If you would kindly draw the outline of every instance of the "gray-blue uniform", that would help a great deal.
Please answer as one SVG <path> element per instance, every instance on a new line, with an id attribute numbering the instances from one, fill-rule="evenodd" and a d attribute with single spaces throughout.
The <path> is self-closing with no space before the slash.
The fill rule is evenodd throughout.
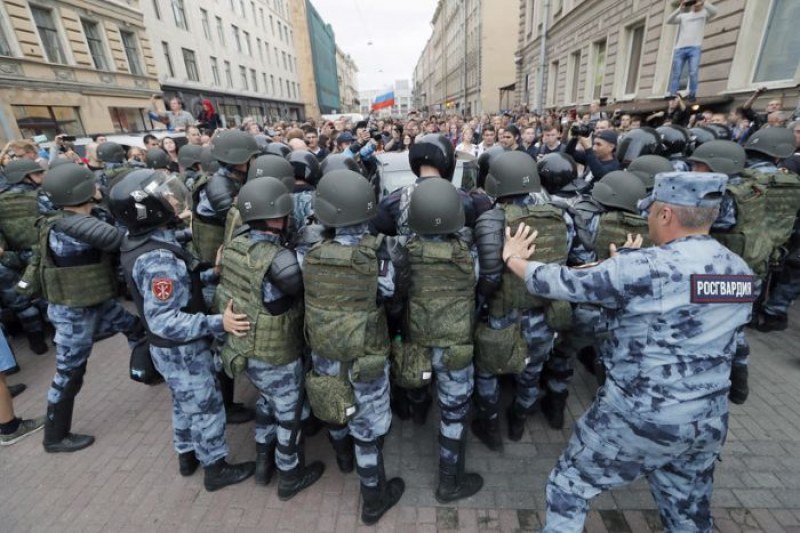
<path id="1" fill-rule="evenodd" d="M 758 280 L 745 262 L 706 234 L 684 236 L 659 246 L 640 250 L 626 250 L 594 267 L 574 269 L 532 262 L 526 266 L 525 283 L 531 294 L 601 306 L 611 323 L 606 362 L 607 379 L 588 411 L 578 420 L 573 435 L 547 482 L 547 520 L 543 532 L 582 531 L 590 499 L 605 490 L 647 477 L 667 531 L 712 531 L 710 504 L 714 467 L 727 433 L 729 377 L 736 344 L 735 333 L 749 321 L 752 301 L 758 296 Z M 653 195 L 642 203 L 645 210 L 655 201 L 676 205 L 710 207 L 718 203 L 727 178 L 720 174 L 672 173 L 657 175 Z"/>
<path id="2" fill-rule="evenodd" d="M 202 298 L 194 285 L 200 282 L 199 276 L 191 277 L 184 258 L 174 250 L 181 250 L 173 230 L 160 229 L 149 234 L 149 244 L 154 242 L 154 248 L 136 257 L 129 274 L 135 291 L 134 299 L 141 298 L 142 316 L 147 326 L 153 362 L 170 387 L 173 400 L 173 431 L 175 449 L 180 454 L 194 451 L 201 464 L 207 466 L 228 456 L 228 448 L 225 437 L 225 414 L 222 397 L 215 378 L 215 368 L 211 346 L 212 336 L 224 334 L 222 315 L 208 315 L 193 310 L 202 306 Z M 212 281 L 213 271 L 209 270 L 203 273 L 203 281 Z M 131 249 L 130 242 L 125 247 Z"/>

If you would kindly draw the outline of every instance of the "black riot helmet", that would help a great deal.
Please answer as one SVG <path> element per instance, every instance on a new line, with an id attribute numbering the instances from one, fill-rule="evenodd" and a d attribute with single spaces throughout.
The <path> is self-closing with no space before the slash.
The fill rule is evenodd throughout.
<path id="1" fill-rule="evenodd" d="M 320 164 L 320 169 L 323 176 L 332 171 L 342 169 L 360 173 L 363 175 L 364 172 L 362 168 L 354 158 L 343 153 L 329 154 Z"/>
<path id="2" fill-rule="evenodd" d="M 256 141 L 252 135 L 239 130 L 225 130 L 216 134 L 211 141 L 211 154 L 213 158 L 222 163 L 230 165 L 238 165 L 247 163 L 253 157 L 261 153 Z"/>
<path id="3" fill-rule="evenodd" d="M 294 205 L 292 196 L 289 190 L 281 181 L 272 177 L 260 177 L 253 179 L 249 179 L 242 187 L 239 193 L 237 202 L 239 211 L 243 222 L 248 223 L 254 221 L 283 218 L 292 212 Z"/>
<path id="4" fill-rule="evenodd" d="M 519 151 L 510 151 L 501 154 L 492 161 L 486 181 L 486 193 L 497 198 L 534 193 L 542 191 L 536 162 L 527 153 Z"/>
<path id="5" fill-rule="evenodd" d="M 697 127 L 689 129 L 691 144 L 691 148 L 690 152 L 693 152 L 695 149 L 703 144 L 717 139 L 715 132 L 707 127 Z"/>
<path id="6" fill-rule="evenodd" d="M 329 173 L 322 178 L 317 185 L 313 201 L 315 217 L 325 226 L 335 228 L 355 225 L 369 221 L 376 213 L 375 193 L 369 182 L 356 172 L 345 170 L 337 170 Z"/>
<path id="7" fill-rule="evenodd" d="M 105 142 L 98 145 L 96 149 L 96 156 L 98 160 L 107 163 L 123 163 L 126 158 L 126 153 L 122 146 L 114 142 Z"/>
<path id="8" fill-rule="evenodd" d="M 577 178 L 577 165 L 573 158 L 569 155 L 561 152 L 552 152 L 543 156 L 538 162 L 537 166 L 540 179 L 542 185 L 548 193 L 553 194 L 558 193 L 563 187 L 572 182 Z"/>
<path id="9" fill-rule="evenodd" d="M 264 148 L 263 152 L 266 154 L 270 154 L 277 155 L 284 158 L 288 156 L 292 152 L 291 148 L 287 145 L 283 143 L 275 142 L 271 142 Z"/>
<path id="10" fill-rule="evenodd" d="M 415 175 L 420 176 L 420 168 L 424 165 L 430 166 L 436 168 L 439 172 L 441 177 L 447 180 L 451 181 L 455 170 L 456 163 L 455 158 L 454 149 L 451 143 L 444 135 L 436 134 L 427 134 L 416 141 L 411 147 L 409 151 L 409 160 L 411 168 Z"/>
<path id="11" fill-rule="evenodd" d="M 97 190 L 97 178 L 88 168 L 74 164 L 67 165 L 60 165 L 46 172 L 43 180 L 42 189 L 49 197 L 56 207 L 75 206 L 84 204 L 92 200 Z"/>
<path id="12" fill-rule="evenodd" d="M 255 159 L 251 164 L 248 171 L 248 180 L 263 177 L 271 177 L 280 180 L 291 192 L 294 188 L 295 179 L 294 176 L 294 170 L 292 164 L 285 159 L 275 155 L 270 154 L 268 155 L 262 155 Z"/>
<path id="13" fill-rule="evenodd" d="M 44 169 L 35 161 L 28 159 L 16 159 L 7 163 L 4 169 L 7 183 L 12 185 L 22 182 L 25 178 L 31 174 L 40 173 L 45 173 Z"/>
<path id="14" fill-rule="evenodd" d="M 705 126 L 705 127 L 713 132 L 716 140 L 732 140 L 733 137 L 731 129 L 727 126 L 722 124 L 712 123 Z"/>
<path id="15" fill-rule="evenodd" d="M 186 144 L 178 150 L 178 161 L 181 167 L 185 169 L 191 168 L 198 164 L 202 164 L 203 147 L 199 145 L 190 144 Z"/>
<path id="16" fill-rule="evenodd" d="M 686 156 L 690 147 L 690 135 L 687 129 L 678 125 L 665 125 L 656 129 L 664 147 L 664 155 L 668 157 L 672 155 L 682 156 Z"/>
<path id="17" fill-rule="evenodd" d="M 623 136 L 617 148 L 617 158 L 624 168 L 632 161 L 638 157 L 651 154 L 658 155 L 663 155 L 664 149 L 659 135 L 653 128 L 647 127 L 644 127 L 631 130 Z"/>
<path id="18" fill-rule="evenodd" d="M 478 165 L 478 177 L 476 185 L 478 188 L 485 189 L 486 178 L 487 178 L 492 161 L 499 155 L 507 151 L 502 145 L 496 144 L 484 151 L 477 159 Z"/>
<path id="19" fill-rule="evenodd" d="M 622 210 L 637 214 L 639 213 L 637 206 L 638 201 L 647 196 L 645 185 L 635 173 L 627 171 L 612 171 L 603 176 L 601 180 L 594 185 L 591 194 L 595 200 L 606 207 Z"/>
<path id="20" fill-rule="evenodd" d="M 772 159 L 786 159 L 796 152 L 795 139 L 792 130 L 786 128 L 774 127 L 761 129 L 750 136 L 744 146 L 745 150 L 748 154 L 752 153 L 764 155 Z"/>
<path id="21" fill-rule="evenodd" d="M 674 170 L 669 160 L 665 157 L 654 155 L 645 155 L 635 159 L 629 164 L 627 171 L 631 172 L 637 175 L 642 181 L 648 191 L 652 190 L 654 186 L 654 178 L 656 174 L 664 172 L 671 172 Z"/>
<path id="22" fill-rule="evenodd" d="M 270 137 L 266 135 L 260 133 L 253 136 L 258 146 L 261 153 L 266 153 L 266 147 L 272 142 Z"/>
<path id="23" fill-rule="evenodd" d="M 156 229 L 179 221 L 178 216 L 181 212 L 191 208 L 191 195 L 179 177 L 160 170 L 140 169 L 128 173 L 109 192 L 109 205 L 114 216 L 127 227 L 131 235 L 142 235 Z"/>
<path id="24" fill-rule="evenodd" d="M 145 163 L 148 168 L 158 170 L 164 170 L 168 169 L 171 160 L 167 152 L 160 148 L 154 148 L 147 150 L 145 156 Z"/>
<path id="25" fill-rule="evenodd" d="M 201 154 L 201 160 L 200 162 L 201 168 L 205 173 L 210 175 L 215 173 L 219 168 L 219 162 L 212 156 L 211 152 L 211 148 L 208 146 L 203 146 Z"/>
<path id="26" fill-rule="evenodd" d="M 433 177 L 421 181 L 414 189 L 410 199 L 408 218 L 408 225 L 415 233 L 423 235 L 445 235 L 454 233 L 463 228 L 465 221 L 464 207 L 458 191 L 451 182 L 441 178 Z"/>
<path id="27" fill-rule="evenodd" d="M 322 176 L 319 162 L 315 155 L 308 151 L 293 151 L 288 155 L 287 159 L 293 168 L 295 179 L 300 179 L 313 186 L 316 186 Z"/>

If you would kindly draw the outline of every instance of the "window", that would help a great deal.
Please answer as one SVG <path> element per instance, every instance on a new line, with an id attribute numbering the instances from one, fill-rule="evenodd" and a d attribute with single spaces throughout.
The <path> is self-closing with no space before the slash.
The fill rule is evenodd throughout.
<path id="1" fill-rule="evenodd" d="M 271 29 L 272 34 L 274 34 L 275 33 L 273 17 L 271 14 L 269 17 Z"/>
<path id="2" fill-rule="evenodd" d="M 233 83 L 231 65 L 229 61 L 224 61 L 225 70 L 226 82 L 228 88 L 233 88 Z"/>
<path id="3" fill-rule="evenodd" d="M 265 26 L 265 21 L 264 12 L 263 8 L 259 8 L 260 21 L 261 23 L 262 28 L 266 29 Z"/>
<path id="4" fill-rule="evenodd" d="M 269 51 L 269 45 L 267 41 L 264 42 L 265 48 L 265 53 L 268 64 L 271 65 L 271 57 Z"/>
<path id="5" fill-rule="evenodd" d="M 260 38 L 257 38 L 257 47 L 259 55 L 259 58 L 263 61 L 264 58 L 263 57 L 262 42 Z"/>
<path id="6" fill-rule="evenodd" d="M 187 78 L 191 81 L 200 81 L 194 51 L 183 48 L 182 50 L 185 67 L 186 68 Z"/>
<path id="7" fill-rule="evenodd" d="M 280 78 L 278 80 L 278 85 L 280 92 L 280 96 L 283 97 L 283 80 L 284 79 Z"/>
<path id="8" fill-rule="evenodd" d="M 559 66 L 559 61 L 555 61 L 551 63 L 549 71 L 548 78 L 547 100 L 550 105 L 555 105 L 557 102 L 556 93 L 557 85 L 557 81 Z"/>
<path id="9" fill-rule="evenodd" d="M 62 47 L 57 28 L 53 19 L 52 10 L 39 7 L 31 6 L 31 9 L 36 26 L 44 48 L 46 58 L 49 62 L 54 63 L 67 64 L 66 56 Z"/>
<path id="10" fill-rule="evenodd" d="M 220 75 L 218 65 L 217 58 L 213 57 L 210 57 L 211 64 L 211 68 L 213 80 L 213 83 L 216 87 L 221 85 Z"/>
<path id="11" fill-rule="evenodd" d="M 275 81 L 274 75 L 270 75 L 271 88 L 271 92 L 274 96 L 276 94 L 276 90 Z"/>
<path id="12" fill-rule="evenodd" d="M 135 75 L 142 75 L 143 71 L 139 59 L 138 48 L 135 33 L 120 30 L 123 45 L 128 62 L 130 72 Z"/>
<path id="13" fill-rule="evenodd" d="M 592 90 L 591 99 L 596 100 L 600 98 L 602 94 L 602 88 L 604 80 L 606 65 L 606 51 L 607 43 L 605 39 L 594 43 L 593 46 L 593 76 L 591 81 L 592 85 Z"/>
<path id="14" fill-rule="evenodd" d="M 576 103 L 578 100 L 578 90 L 580 70 L 581 55 L 581 51 L 578 51 L 570 54 L 570 67 L 569 74 L 570 78 L 568 82 L 569 86 L 569 102 Z"/>
<path id="15" fill-rule="evenodd" d="M 287 63 L 286 53 L 285 52 L 281 52 L 282 57 L 283 61 L 283 66 L 285 70 L 288 70 Z"/>
<path id="16" fill-rule="evenodd" d="M 242 51 L 242 47 L 239 29 L 236 25 L 232 25 L 232 27 L 234 39 L 236 46 L 237 51 L 241 53 Z"/>
<path id="17" fill-rule="evenodd" d="M 60 133 L 76 136 L 85 136 L 86 132 L 82 124 L 79 113 L 79 108 L 63 106 L 23 106 L 11 105 L 19 129 L 23 138 L 31 138 L 37 135 L 47 135 L 49 139 Z"/>
<path id="18" fill-rule="evenodd" d="M 252 0 L 250 3 L 253 20 L 253 23 L 257 25 L 259 23 L 258 22 L 255 4 Z"/>
<path id="19" fill-rule="evenodd" d="M 286 80 L 287 95 L 290 99 L 291 95 L 291 90 L 290 81 L 288 80 Z"/>
<path id="20" fill-rule="evenodd" d="M 268 90 L 267 76 L 266 73 L 262 73 L 263 89 L 263 90 L 265 94 Z"/>
<path id="21" fill-rule="evenodd" d="M 255 69 L 250 69 L 251 81 L 252 85 L 252 89 L 254 92 L 258 92 L 258 88 L 257 75 Z"/>
<path id="22" fill-rule="evenodd" d="M 243 66 L 239 66 L 240 72 L 240 74 L 241 86 L 243 90 L 247 90 L 249 89 L 248 84 L 247 71 L 246 67 Z"/>
<path id="23" fill-rule="evenodd" d="M 161 14 L 159 5 L 158 0 L 152 0 L 152 3 L 154 12 L 156 19 L 161 20 Z"/>
<path id="24" fill-rule="evenodd" d="M 5 23 L 5 17 L 4 13 L 0 10 L 0 56 L 13 56 L 13 51 L 10 44 L 10 41 L 7 35 L 7 31 Z"/>
<path id="25" fill-rule="evenodd" d="M 293 68 L 292 59 L 291 54 L 287 55 L 288 59 L 288 64 L 290 73 L 291 72 L 293 72 Z"/>
<path id="26" fill-rule="evenodd" d="M 217 33 L 220 44 L 223 46 L 225 45 L 224 30 L 222 19 L 219 17 L 215 17 L 216 21 Z"/>
<path id="27" fill-rule="evenodd" d="M 146 117 L 145 109 L 141 108 L 109 107 L 109 109 L 115 133 L 124 133 L 140 131 L 152 129 L 153 125 Z"/>
<path id="28" fill-rule="evenodd" d="M 241 14 L 243 17 L 246 16 L 245 9 L 245 4 L 244 0 L 239 0 L 240 10 Z"/>
<path id="29" fill-rule="evenodd" d="M 179 29 L 188 30 L 187 20 L 185 15 L 184 2 L 183 0 L 171 0 L 172 9 L 176 25 Z"/>
<path id="30" fill-rule="evenodd" d="M 247 31 L 243 32 L 244 36 L 247 53 L 248 55 L 252 57 L 252 53 L 250 35 Z"/>
<path id="31" fill-rule="evenodd" d="M 201 22 L 203 30 L 204 35 L 207 41 L 211 41 L 212 38 L 211 33 L 208 12 L 204 9 L 200 9 L 201 15 Z"/>
<path id="32" fill-rule="evenodd" d="M 171 58 L 171 54 L 169 49 L 169 45 L 166 41 L 162 41 L 162 46 L 164 55 L 166 62 L 168 72 L 168 76 L 171 78 L 175 77 L 174 67 Z"/>
<path id="33" fill-rule="evenodd" d="M 638 91 L 639 73 L 643 46 L 645 26 L 643 24 L 628 28 L 627 32 L 628 36 L 629 49 L 625 87 L 625 95 L 633 95 Z"/>
<path id="34" fill-rule="evenodd" d="M 278 50 L 276 46 L 274 46 L 274 52 L 276 63 L 276 65 L 279 65 L 279 55 Z"/>
<path id="35" fill-rule="evenodd" d="M 800 57 L 800 33 L 795 28 L 800 12 L 800 4 L 795 0 L 773 0 L 766 28 L 763 33 L 764 37 L 755 70 L 753 82 L 764 82 L 793 80 L 798 73 L 798 57 Z"/>
<path id="36" fill-rule="evenodd" d="M 87 41 L 88 46 L 96 69 L 101 70 L 109 70 L 109 66 L 104 46 L 99 28 L 98 23 L 82 19 L 81 22 Z"/>

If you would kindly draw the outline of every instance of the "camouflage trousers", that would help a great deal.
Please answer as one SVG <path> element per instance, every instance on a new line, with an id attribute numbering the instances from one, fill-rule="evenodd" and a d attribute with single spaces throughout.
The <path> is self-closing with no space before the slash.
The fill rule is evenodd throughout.
<path id="1" fill-rule="evenodd" d="M 727 434 L 727 415 L 703 420 L 680 423 L 655 423 L 637 419 L 608 405 L 600 394 L 586 413 L 577 421 L 573 435 L 549 477 L 546 489 L 547 507 L 545 533 L 582 532 L 590 499 L 604 491 L 630 483 L 646 476 L 666 530 L 670 532 L 709 532 L 713 529 L 710 508 L 714 468 Z"/>
<path id="2" fill-rule="evenodd" d="M 63 398 L 70 399 L 76 396 L 82 384 L 87 362 L 95 341 L 121 332 L 126 334 L 130 348 L 145 335 L 139 318 L 129 312 L 114 298 L 93 307 L 72 307 L 54 304 L 48 305 L 48 317 L 55 328 L 56 360 L 56 373 L 48 393 L 48 403 L 59 403 Z"/>
<path id="3" fill-rule="evenodd" d="M 786 315 L 790 306 L 800 295 L 800 268 L 786 264 L 784 268 L 770 292 L 769 297 L 763 308 L 764 311 L 772 315 Z"/>
<path id="4" fill-rule="evenodd" d="M 546 361 L 543 372 L 543 382 L 546 389 L 555 393 L 567 392 L 574 373 L 576 354 L 582 349 L 589 346 L 597 346 L 599 343 L 595 333 L 601 315 L 598 307 L 585 305 L 573 305 L 573 324 L 570 330 L 561 334 L 556 343 L 552 355 Z"/>
<path id="5" fill-rule="evenodd" d="M 552 351 L 554 338 L 554 332 L 545 324 L 544 315 L 540 312 L 525 312 L 521 319 L 521 332 L 526 342 L 529 361 L 524 370 L 515 376 L 516 389 L 515 396 L 515 403 L 523 410 L 528 410 L 533 407 L 539 396 L 540 378 L 543 366 L 548 359 Z M 483 414 L 488 418 L 493 418 L 497 416 L 497 407 L 500 395 L 498 379 L 496 375 L 477 371 L 476 388 L 480 404 L 486 412 Z M 505 328 L 510 324 L 507 320 L 516 320 L 515 316 L 501 319 L 490 318 L 490 327 L 500 329 Z"/>
<path id="6" fill-rule="evenodd" d="M 11 310 L 18 318 L 23 329 L 27 333 L 36 333 L 43 332 L 44 326 L 42 315 L 36 300 L 18 293 L 15 288 L 20 278 L 20 273 L 10 267 L 0 264 L 0 303 L 2 307 Z"/>
<path id="7" fill-rule="evenodd" d="M 201 464 L 207 466 L 228 455 L 228 449 L 225 437 L 225 414 L 222 397 L 215 376 L 215 370 L 212 351 L 208 342 L 203 339 L 188 344 L 171 348 L 151 347 L 151 353 L 154 364 L 169 386 L 172 396 L 173 440 L 175 449 L 179 454 L 194 451 Z"/>
<path id="8" fill-rule="evenodd" d="M 471 398 L 474 386 L 474 367 L 472 363 L 462 369 L 456 370 L 449 370 L 445 365 L 443 360 L 445 351 L 441 348 L 432 348 L 432 367 L 435 375 L 437 396 L 441 413 L 440 428 L 440 435 L 459 442 L 464 433 L 464 424 L 469 413 Z M 452 450 L 440 445 L 440 461 L 450 464 L 455 464 L 458 460 L 458 454 Z"/>
<path id="9" fill-rule="evenodd" d="M 275 464 L 280 471 L 289 471 L 298 465 L 298 451 L 297 440 L 292 441 L 293 430 L 300 431 L 297 413 L 297 405 L 301 398 L 301 392 L 304 385 L 303 367 L 300 359 L 286 365 L 276 366 L 257 359 L 248 359 L 245 373 L 259 392 L 256 409 L 255 441 L 260 444 L 276 443 Z"/>
<path id="10" fill-rule="evenodd" d="M 370 487 L 378 486 L 378 475 L 377 470 L 380 459 L 380 448 L 379 441 L 390 429 L 392 418 L 389 397 L 389 366 L 387 361 L 382 376 L 372 381 L 364 382 L 353 380 L 351 373 L 350 382 L 353 388 L 357 410 L 355 416 L 349 420 L 347 426 L 333 429 L 329 431 L 331 438 L 336 441 L 344 440 L 349 433 L 355 441 L 355 458 L 362 485 Z M 313 354 L 312 359 L 315 372 L 320 375 L 334 376 L 340 374 L 340 362 Z"/>

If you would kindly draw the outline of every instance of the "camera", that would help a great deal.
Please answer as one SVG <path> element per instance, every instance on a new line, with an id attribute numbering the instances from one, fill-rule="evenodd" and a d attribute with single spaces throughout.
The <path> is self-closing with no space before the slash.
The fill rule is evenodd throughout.
<path id="1" fill-rule="evenodd" d="M 376 128 L 370 128 L 369 130 L 370 138 L 374 140 L 379 142 L 383 140 L 382 134 L 380 130 Z"/>
<path id="2" fill-rule="evenodd" d="M 590 137 L 592 134 L 594 129 L 592 125 L 575 124 L 570 127 L 570 134 L 574 136 L 583 137 Z"/>

